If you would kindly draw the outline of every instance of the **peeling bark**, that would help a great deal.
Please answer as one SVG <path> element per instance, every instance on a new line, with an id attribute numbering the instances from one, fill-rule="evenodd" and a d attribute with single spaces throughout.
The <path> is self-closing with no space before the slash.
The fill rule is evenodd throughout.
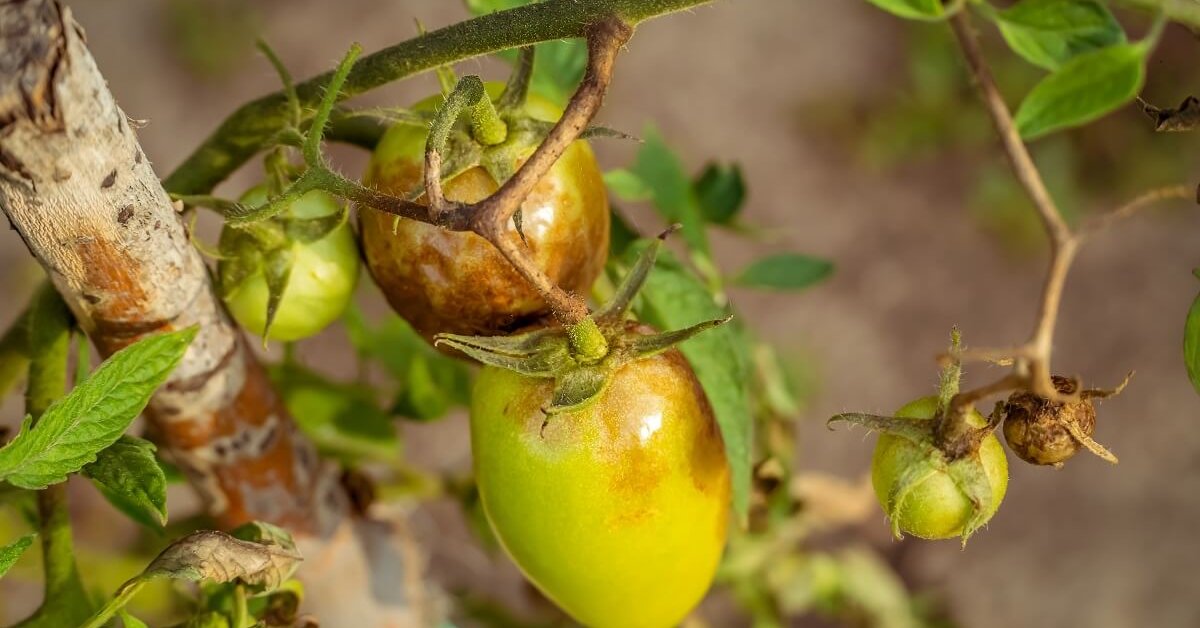
<path id="1" fill-rule="evenodd" d="M 46 271 L 99 351 L 106 356 L 146 335 L 196 325 L 200 331 L 178 367 L 153 398 L 146 412 L 150 427 L 165 452 L 182 468 L 221 526 L 228 529 L 251 519 L 270 521 L 292 530 L 307 562 L 297 575 L 307 583 L 305 610 L 332 626 L 424 626 L 437 624 L 437 595 L 422 579 L 422 557 L 403 529 L 351 517 L 335 466 L 320 461 L 312 445 L 298 431 L 262 368 L 215 294 L 209 274 L 184 225 L 138 143 L 131 125 L 116 103 L 86 46 L 82 29 L 56 0 L 0 0 L 0 207 Z"/>
<path id="2" fill-rule="evenodd" d="M 152 400 L 146 415 L 164 448 L 187 475 L 223 527 L 253 519 L 268 520 L 299 531 L 322 535 L 332 532 L 345 512 L 345 500 L 332 468 L 325 466 L 297 430 L 242 336 L 217 299 L 203 261 L 139 145 L 126 116 L 116 104 L 85 45 L 83 32 L 66 9 L 51 1 L 0 2 L 0 206 L 45 269 L 100 352 L 106 356 L 148 334 L 197 325 L 200 331 L 177 370 Z"/>

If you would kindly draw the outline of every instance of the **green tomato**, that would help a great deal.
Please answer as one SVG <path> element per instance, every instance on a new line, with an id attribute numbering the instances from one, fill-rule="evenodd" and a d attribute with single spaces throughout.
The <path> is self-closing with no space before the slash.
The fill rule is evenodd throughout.
<path id="1" fill-rule="evenodd" d="M 348 224 L 342 224 L 318 240 L 306 243 L 294 241 L 286 245 L 291 247 L 294 257 L 292 269 L 268 335 L 268 339 L 289 342 L 312 336 L 340 317 L 351 300 L 357 281 L 360 261 L 354 235 Z M 260 268 L 224 291 L 226 305 L 238 324 L 254 333 L 261 335 L 266 324 L 269 290 L 265 275 Z M 285 217 L 299 219 L 321 218 L 338 212 L 341 206 L 335 198 L 319 189 L 303 195 L 286 210 Z M 241 202 L 255 206 L 267 201 L 266 187 L 259 185 L 242 196 Z M 236 229 L 226 226 L 221 233 L 221 246 L 224 251 L 229 239 L 246 237 Z M 238 261 L 222 260 L 218 265 L 218 276 L 225 277 L 228 265 Z"/>
<path id="2" fill-rule="evenodd" d="M 960 536 L 974 506 L 946 473 L 939 471 L 933 473 L 920 482 L 901 503 L 898 511 L 889 515 L 904 533 L 927 539 L 945 539 Z M 873 488 L 886 513 L 888 507 L 888 494 L 907 468 L 917 463 L 926 455 L 923 449 L 906 438 L 884 433 L 878 438 L 871 466 Z M 993 500 L 986 515 L 989 520 L 994 514 L 1006 492 L 1008 480 L 1008 468 L 1006 456 L 1002 446 L 993 433 L 984 438 L 978 452 L 993 493 Z M 896 416 L 902 418 L 932 420 L 937 411 L 937 398 L 930 396 L 913 401 L 898 410 Z M 973 409 L 967 420 L 976 427 L 986 426 L 986 419 Z"/>
<path id="3" fill-rule="evenodd" d="M 440 332 L 470 335 L 493 335 L 506 333 L 550 314 L 547 305 L 536 291 L 490 243 L 473 233 L 451 231 L 361 206 L 359 216 L 366 262 L 373 278 L 393 308 L 427 339 Z M 570 292 L 586 294 L 604 266 L 609 248 L 610 220 L 607 192 L 595 156 L 586 141 L 574 141 L 522 203 L 522 227 L 530 259 L 557 285 Z M 375 150 L 365 180 L 368 185 L 402 196 L 422 185 L 427 128 L 399 123 L 387 132 Z M 477 165 L 443 183 L 445 198 L 469 204 L 484 199 L 498 189 L 497 181 L 483 168 Z M 531 93 L 524 110 L 527 116 L 545 121 L 556 121 L 562 110 Z M 431 111 L 442 101 L 439 95 L 418 103 L 413 109 Z M 492 97 L 499 95 L 501 84 L 487 84 Z M 530 146 L 517 161 L 522 163 L 534 149 Z"/>
<path id="4" fill-rule="evenodd" d="M 720 432 L 703 391 L 683 356 L 673 350 L 625 365 L 615 373 L 609 387 L 596 402 L 582 410 L 546 418 L 542 410 L 552 399 L 553 380 L 526 377 L 500 368 L 486 366 L 478 376 L 471 404 L 471 437 L 477 482 L 486 515 L 503 547 L 536 586 L 583 625 L 604 628 L 665 628 L 677 625 L 702 598 L 711 583 L 725 543 L 730 501 L 729 469 Z"/>

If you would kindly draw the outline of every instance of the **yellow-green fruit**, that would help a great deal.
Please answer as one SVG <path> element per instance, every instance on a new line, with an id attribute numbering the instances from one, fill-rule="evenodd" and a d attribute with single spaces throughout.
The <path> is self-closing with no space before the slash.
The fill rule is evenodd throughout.
<path id="1" fill-rule="evenodd" d="M 268 334 L 269 339 L 286 342 L 295 341 L 314 335 L 339 318 L 351 300 L 357 281 L 359 265 L 358 248 L 349 224 L 342 224 L 318 240 L 306 243 L 294 242 L 290 244 L 294 258 L 292 269 Z M 240 325 L 255 334 L 262 335 L 266 323 L 269 291 L 265 275 L 259 270 L 228 289 L 225 295 L 226 306 Z M 342 203 L 321 190 L 313 190 L 293 203 L 285 211 L 284 218 L 311 219 L 326 217 L 340 211 Z M 258 186 L 245 193 L 240 202 L 252 206 L 260 205 L 267 200 L 266 186 Z M 234 227 L 225 226 L 221 235 L 223 249 L 228 239 L 243 237 Z M 218 276 L 225 276 L 224 266 L 233 261 L 223 259 L 218 266 Z"/>
<path id="2" fill-rule="evenodd" d="M 598 401 L 582 410 L 551 417 L 544 427 L 543 409 L 551 400 L 553 380 L 530 378 L 496 367 L 485 367 L 479 375 L 471 401 L 471 436 L 477 481 L 487 517 L 503 546 L 532 583 L 579 622 L 597 628 L 666 628 L 677 625 L 703 597 L 712 580 L 725 543 L 730 497 L 730 476 L 722 439 L 705 396 L 683 355 L 674 350 L 622 366 Z"/>
<path id="3" fill-rule="evenodd" d="M 930 474 L 911 490 L 895 512 L 887 513 L 902 532 L 926 539 L 944 539 L 960 536 L 972 512 L 972 504 L 946 472 L 937 471 Z M 888 512 L 888 495 L 907 468 L 920 462 L 925 453 L 923 449 L 904 437 L 883 433 L 878 438 L 871 466 L 873 488 L 882 507 Z M 983 439 L 978 453 L 993 492 L 993 499 L 986 514 L 987 520 L 992 517 L 1005 495 L 1008 481 L 1008 465 L 1003 447 L 993 433 Z M 937 398 L 930 396 L 913 401 L 897 411 L 896 416 L 902 418 L 931 420 L 937 412 Z M 973 409 L 967 420 L 976 427 L 986 426 L 986 419 Z"/>

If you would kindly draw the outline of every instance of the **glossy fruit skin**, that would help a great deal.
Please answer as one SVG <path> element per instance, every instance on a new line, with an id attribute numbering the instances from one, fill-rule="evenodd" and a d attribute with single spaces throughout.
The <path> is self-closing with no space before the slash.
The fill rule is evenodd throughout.
<path id="1" fill-rule="evenodd" d="M 971 512 L 971 503 L 960 491 L 948 475 L 939 472 L 927 478 L 911 492 L 897 513 L 892 513 L 902 532 L 926 539 L 937 540 L 960 536 Z M 885 433 L 879 436 L 871 464 L 872 485 L 882 507 L 887 511 L 887 501 L 890 490 L 906 468 L 924 454 L 918 446 L 905 438 Z M 993 489 L 993 502 L 987 517 L 993 516 L 1006 492 L 1008 480 L 1008 464 L 1003 447 L 994 434 L 988 434 L 981 443 L 979 454 Z M 895 417 L 931 420 L 937 412 L 937 398 L 930 396 L 913 401 L 899 409 Z M 986 425 L 986 419 L 974 410 L 968 420 L 977 427 Z"/>
<path id="2" fill-rule="evenodd" d="M 683 355 L 673 350 L 628 364 L 616 372 L 609 388 L 596 403 L 581 411 L 553 416 L 542 434 L 543 408 L 551 400 L 552 380 L 528 378 L 496 367 L 484 367 L 476 382 L 471 407 L 471 438 L 478 486 L 487 516 L 500 542 L 531 582 L 577 620 L 590 627 L 663 628 L 676 625 L 705 596 L 725 545 L 730 499 L 730 474 L 721 436 L 706 398 Z"/>
<path id="3" fill-rule="evenodd" d="M 319 240 L 308 243 L 291 243 L 295 257 L 290 276 L 268 335 L 268 339 L 286 342 L 296 341 L 316 334 L 341 316 L 350 302 L 357 283 L 360 261 L 354 234 L 348 224 L 342 224 Z M 268 288 L 265 276 L 260 272 L 239 283 L 225 299 L 226 306 L 237 322 L 246 329 L 261 336 L 266 322 Z M 319 218 L 338 212 L 341 206 L 335 198 L 317 189 L 306 194 L 289 207 L 287 216 L 299 219 Z M 241 202 L 253 205 L 265 202 L 267 194 L 265 186 L 256 186 L 243 195 Z M 222 244 L 238 234 L 228 225 L 221 231 Z M 218 264 L 218 276 L 222 264 L 229 263 L 223 260 Z"/>
<path id="4" fill-rule="evenodd" d="M 365 208 L 360 208 L 360 223 L 367 266 L 393 308 L 427 338 L 438 332 L 477 335 L 505 333 L 550 313 L 537 293 L 486 240 L 472 233 L 451 231 Z M 566 290 L 585 294 L 603 268 L 608 253 L 610 216 L 606 190 L 595 158 L 586 141 L 575 141 L 537 185 L 522 206 L 523 227 L 532 259 L 552 280 Z M 427 129 L 410 125 L 396 125 L 387 132 L 375 150 L 365 179 L 367 184 L 399 196 L 420 186 Z M 482 200 L 498 188 L 496 181 L 481 167 L 475 167 L 444 183 L 444 194 L 448 199 L 467 203 Z M 531 93 L 526 109 L 528 114 L 544 121 L 556 121 L 562 111 Z M 423 101 L 415 109 L 433 109 L 441 96 Z M 489 84 L 489 93 L 498 94 L 499 86 Z"/>

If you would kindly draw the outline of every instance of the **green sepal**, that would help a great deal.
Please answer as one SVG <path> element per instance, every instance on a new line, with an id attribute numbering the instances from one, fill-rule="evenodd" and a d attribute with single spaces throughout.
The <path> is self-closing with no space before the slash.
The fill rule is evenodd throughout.
<path id="1" fill-rule="evenodd" d="M 946 468 L 946 472 L 967 499 L 971 502 L 973 509 L 965 524 L 961 536 L 964 548 L 969 538 L 986 523 L 993 508 L 993 493 L 992 486 L 978 453 L 976 453 L 951 462 Z"/>
<path id="2" fill-rule="evenodd" d="M 668 350 L 704 331 L 717 327 L 730 321 L 734 317 L 730 315 L 724 318 L 704 321 L 683 329 L 647 335 L 637 334 L 618 336 L 612 348 L 612 354 L 625 354 L 626 358 L 622 363 L 653 356 Z M 610 361 L 618 357 L 614 356 Z"/>
<path id="3" fill-rule="evenodd" d="M 831 417 L 827 422 L 827 426 L 833 430 L 833 423 L 846 422 L 865 427 L 871 430 L 883 432 L 904 438 L 918 445 L 931 443 L 934 436 L 936 421 L 931 420 L 904 418 L 858 413 L 843 413 Z"/>
<path id="4" fill-rule="evenodd" d="M 566 371 L 557 379 L 553 395 L 551 407 L 543 408 L 547 415 L 551 415 L 583 409 L 602 394 L 607 388 L 611 380 L 612 369 L 605 366 L 586 366 Z"/>
<path id="5" fill-rule="evenodd" d="M 556 383 L 551 404 L 543 410 L 549 415 L 580 410 L 595 400 L 605 391 L 615 372 L 626 364 L 664 352 L 702 332 L 728 322 L 731 316 L 701 322 L 683 329 L 647 334 L 625 319 L 630 306 L 649 274 L 662 241 L 673 229 L 666 232 L 647 246 L 616 292 L 614 298 L 595 315 L 572 328 L 550 327 L 512 336 L 467 336 L 452 334 L 435 335 L 435 345 L 444 345 L 457 350 L 484 364 L 510 370 L 526 376 L 553 379 Z M 578 337 L 573 344 L 570 333 L 573 329 L 576 333 L 587 328 L 602 342 L 584 343 L 598 347 L 594 355 L 582 355 Z"/>
<path id="6" fill-rule="evenodd" d="M 576 366 L 575 360 L 571 357 L 566 340 L 565 330 L 558 328 L 550 328 L 512 337 L 494 337 L 466 336 L 451 334 L 438 334 L 435 338 L 435 345 L 444 345 L 457 350 L 487 365 L 508 369 L 526 376 L 544 378 L 557 378 L 564 372 Z M 495 342 L 514 340 L 518 342 Z"/>
<path id="7" fill-rule="evenodd" d="M 596 314 L 596 318 L 602 329 L 606 327 L 621 326 L 626 315 L 632 305 L 634 299 L 644 284 L 655 264 L 656 257 L 665 237 L 675 229 L 672 228 L 650 242 L 641 253 L 632 269 L 628 272 L 607 304 Z"/>
<path id="8" fill-rule="evenodd" d="M 890 488 L 888 493 L 886 511 L 892 534 L 895 539 L 901 539 L 902 535 L 899 522 L 900 512 L 906 499 L 916 487 L 940 471 L 939 466 L 934 464 L 934 460 L 939 459 L 935 456 L 925 456 L 906 467 L 904 471 Z"/>
<path id="9" fill-rule="evenodd" d="M 348 207 L 343 204 L 337 212 L 322 217 L 305 219 L 287 218 L 280 221 L 287 236 L 291 240 L 307 244 L 321 240 L 345 223 L 349 214 Z"/>
<path id="10" fill-rule="evenodd" d="M 288 284 L 294 263 L 295 255 L 292 247 L 283 247 L 269 252 L 265 257 L 263 267 L 264 276 L 268 289 L 267 313 L 262 334 L 264 345 Z"/>
<path id="11" fill-rule="evenodd" d="M 517 61 L 503 91 L 497 100 L 496 105 L 501 114 L 509 114 L 522 111 L 526 102 L 536 56 L 536 46 L 526 46 L 519 50 Z"/>

